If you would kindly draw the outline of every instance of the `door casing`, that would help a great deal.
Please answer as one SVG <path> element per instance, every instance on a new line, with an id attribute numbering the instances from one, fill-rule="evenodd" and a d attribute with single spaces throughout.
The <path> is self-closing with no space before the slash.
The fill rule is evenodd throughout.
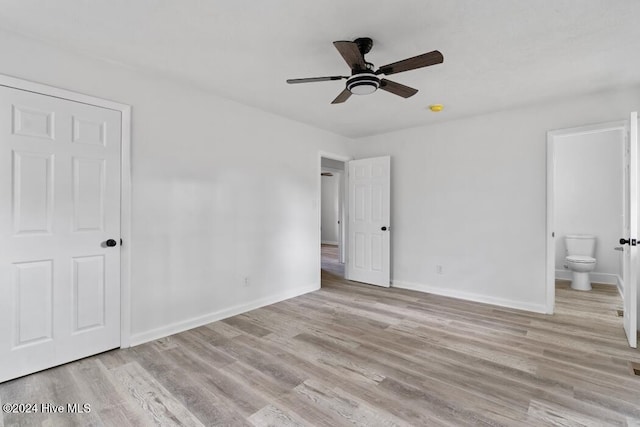
<path id="1" fill-rule="evenodd" d="M 71 91 L 0 74 L 0 86 L 23 90 L 40 94 L 118 111 L 121 113 L 121 185 L 120 189 L 121 207 L 121 238 L 123 243 L 120 247 L 120 283 L 121 289 L 120 312 L 121 321 L 120 342 L 120 348 L 130 347 L 131 315 L 131 303 L 130 299 L 131 291 L 131 216 L 131 160 L 130 156 L 131 140 L 131 106 Z"/>
<path id="2" fill-rule="evenodd" d="M 547 198 L 546 202 L 547 206 L 546 231 L 546 314 L 554 314 L 555 300 L 555 239 L 561 236 L 553 236 L 555 229 L 555 222 L 554 218 L 555 210 L 554 202 L 555 188 L 555 151 L 554 146 L 557 137 L 581 135 L 618 130 L 626 132 L 626 121 L 622 121 L 610 122 L 585 126 L 555 130 L 547 132 Z"/>

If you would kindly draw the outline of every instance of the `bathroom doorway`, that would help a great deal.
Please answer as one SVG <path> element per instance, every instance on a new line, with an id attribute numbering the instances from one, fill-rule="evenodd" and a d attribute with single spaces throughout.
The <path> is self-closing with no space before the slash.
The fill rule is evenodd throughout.
<path id="1" fill-rule="evenodd" d="M 589 274 L 591 282 L 616 286 L 622 291 L 623 262 L 622 249 L 618 242 L 623 233 L 623 220 L 624 204 L 623 200 L 624 156 L 624 129 L 615 128 L 589 133 L 568 134 L 556 137 L 555 154 L 554 230 L 556 234 L 555 273 L 556 280 L 571 281 L 573 273 L 566 260 L 567 252 L 567 236 L 595 236 L 595 247 L 593 255 L 586 253 L 576 254 L 595 258 L 596 262 Z M 574 238 L 576 242 L 581 243 L 587 238 Z"/>
<path id="2" fill-rule="evenodd" d="M 635 180 L 635 162 L 630 162 L 629 125 L 633 120 L 633 114 L 631 120 L 553 131 L 548 133 L 547 158 L 547 313 L 553 313 L 555 309 L 556 292 L 563 297 L 563 301 L 574 301 L 569 310 L 581 310 L 581 301 L 608 295 L 612 303 L 611 312 L 605 315 L 616 316 L 623 312 L 625 329 L 632 347 L 636 345 L 636 302 L 635 264 L 634 259 L 637 249 L 631 245 L 620 245 L 620 238 L 635 233 L 635 226 L 630 230 L 631 218 L 635 219 L 636 215 L 630 215 L 631 207 L 637 204 L 636 197 L 631 197 L 636 191 L 636 185 L 628 185 Z M 580 239 L 580 249 L 584 251 L 583 242 L 595 239 L 595 248 L 586 247 L 588 253 L 567 253 L 567 236 L 571 236 L 569 249 L 576 249 L 576 239 Z M 570 285 L 574 279 L 577 289 L 585 289 L 578 278 L 588 270 L 588 278 L 594 286 L 592 290 L 575 290 Z M 580 261 L 591 265 L 578 264 L 573 257 L 566 259 L 567 255 L 579 255 Z"/>

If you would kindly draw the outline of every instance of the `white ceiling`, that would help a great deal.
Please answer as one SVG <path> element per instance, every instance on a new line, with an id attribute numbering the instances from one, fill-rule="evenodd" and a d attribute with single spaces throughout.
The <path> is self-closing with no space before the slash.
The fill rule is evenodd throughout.
<path id="1" fill-rule="evenodd" d="M 0 0 L 0 28 L 36 38 L 60 47 L 183 80 L 227 98 L 347 136 L 357 137 L 523 105 L 640 82 L 640 0 L 445 0 L 398 0 L 394 1 L 334 0 L 312 1 L 288 0 Z M 344 80 L 288 86 L 285 79 L 331 75 L 348 75 L 349 69 L 331 43 L 336 40 L 350 40 L 364 36 L 372 37 L 375 45 L 366 59 L 378 66 L 437 49 L 445 55 L 443 64 L 391 76 L 392 80 L 420 89 L 417 95 L 406 100 L 383 91 L 366 96 L 352 96 L 344 105 L 329 104 L 343 88 Z M 430 103 L 444 103 L 445 111 L 436 114 L 426 110 Z"/>

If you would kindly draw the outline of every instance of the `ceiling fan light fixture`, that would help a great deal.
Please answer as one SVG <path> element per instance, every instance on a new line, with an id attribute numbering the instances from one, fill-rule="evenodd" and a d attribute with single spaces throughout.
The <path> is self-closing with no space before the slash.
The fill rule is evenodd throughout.
<path id="1" fill-rule="evenodd" d="M 375 74 L 371 73 L 360 73 L 355 75 L 354 75 L 347 80 L 346 86 L 347 90 L 353 94 L 358 95 L 365 95 L 370 94 L 374 92 L 379 88 L 380 84 L 380 80 Z"/>
<path id="2" fill-rule="evenodd" d="M 374 71 L 374 65 L 363 58 L 371 49 L 373 45 L 373 39 L 366 37 L 362 37 L 351 41 L 336 41 L 332 43 L 351 70 L 351 77 L 338 75 L 332 76 L 291 79 L 286 80 L 290 84 L 318 82 L 347 79 L 346 86 L 330 104 L 341 104 L 348 100 L 352 94 L 359 95 L 371 94 L 379 89 L 404 98 L 408 98 L 415 95 L 418 90 L 393 81 L 386 78 L 386 76 L 439 64 L 445 61 L 442 53 L 436 50 L 385 65 Z M 385 78 L 377 77 L 382 74 Z"/>

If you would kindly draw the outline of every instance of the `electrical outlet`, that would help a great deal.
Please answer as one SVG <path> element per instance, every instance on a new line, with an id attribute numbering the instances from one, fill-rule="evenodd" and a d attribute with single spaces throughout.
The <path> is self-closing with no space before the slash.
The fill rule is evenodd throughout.
<path id="1" fill-rule="evenodd" d="M 436 273 L 441 275 L 442 273 L 443 275 L 443 266 L 441 265 L 436 265 Z"/>

